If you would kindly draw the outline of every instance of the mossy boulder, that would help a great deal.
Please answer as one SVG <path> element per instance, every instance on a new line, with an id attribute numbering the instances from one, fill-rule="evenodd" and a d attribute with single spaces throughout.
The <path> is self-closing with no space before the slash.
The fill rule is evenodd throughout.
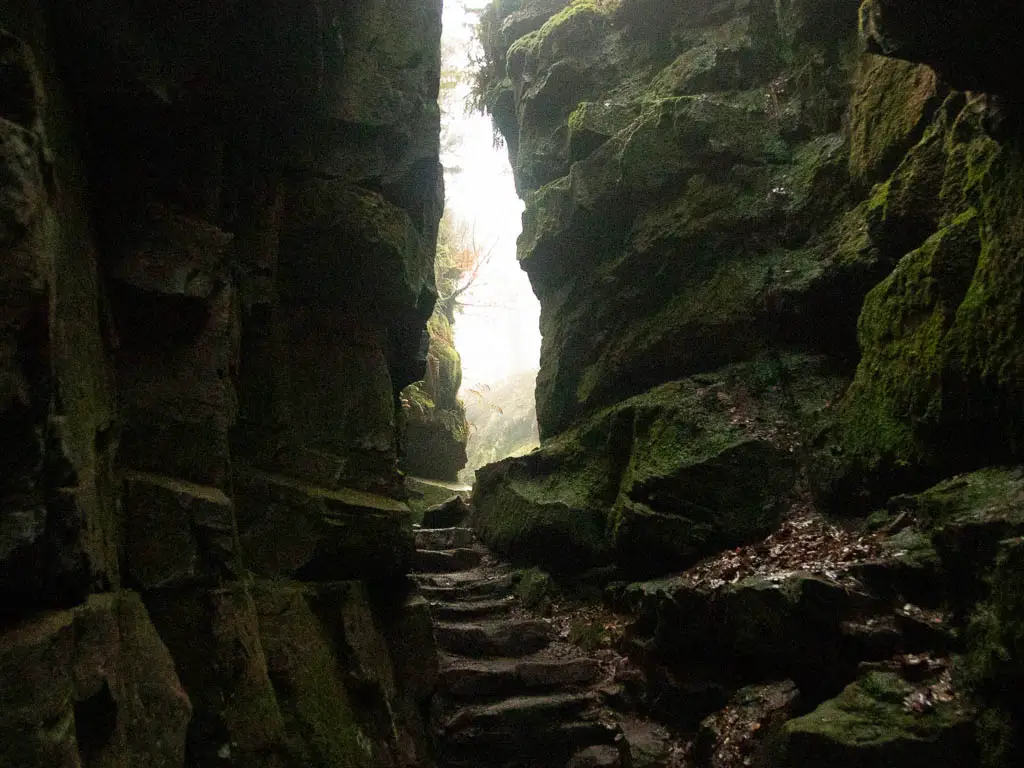
<path id="1" fill-rule="evenodd" d="M 480 469 L 474 491 L 474 526 L 492 547 L 558 572 L 614 560 L 637 573 L 654 573 L 684 567 L 703 556 L 768 533 L 775 527 L 796 477 L 795 447 L 802 423 L 834 393 L 836 385 L 813 358 L 790 357 L 773 360 L 768 358 L 664 385 L 605 410 L 546 443 L 537 451 Z"/>
<path id="2" fill-rule="evenodd" d="M 629 585 L 622 597 L 623 605 L 633 611 L 637 619 L 630 630 L 631 643 L 671 663 L 692 663 L 713 673 L 719 681 L 748 680 L 769 676 L 794 679 L 802 689 L 819 690 L 848 675 L 856 660 L 844 655 L 840 623 L 856 614 L 858 602 L 833 580 L 799 572 L 750 577 L 714 588 L 689 582 L 683 577 Z M 707 644 L 708 636 L 718 638 L 719 642 Z"/>
<path id="3" fill-rule="evenodd" d="M 847 768 L 887 765 L 913 767 L 974 765 L 977 759 L 973 741 L 973 711 L 958 701 L 936 703 L 929 711 L 917 712 L 906 701 L 916 688 L 892 673 L 870 673 L 809 714 L 788 722 L 783 726 L 776 755 L 770 764 L 779 768 L 793 768 L 816 764 Z"/>
<path id="4" fill-rule="evenodd" d="M 990 468 L 948 479 L 919 494 L 897 496 L 888 503 L 893 512 L 905 511 L 913 515 L 929 537 L 944 573 L 947 592 L 955 608 L 964 611 L 986 594 L 986 580 L 1000 552 L 1001 542 L 1024 534 L 1024 472 L 1019 468 Z"/>

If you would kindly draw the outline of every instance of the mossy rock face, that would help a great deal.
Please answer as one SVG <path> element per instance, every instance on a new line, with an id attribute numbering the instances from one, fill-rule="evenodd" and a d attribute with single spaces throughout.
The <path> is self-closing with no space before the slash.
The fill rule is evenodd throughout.
<path id="1" fill-rule="evenodd" d="M 219 759 L 229 759 L 231 765 L 274 766 L 283 756 L 286 746 L 284 723 L 277 698 L 268 675 L 267 662 L 260 638 L 256 607 L 247 584 L 235 584 L 225 588 L 183 590 L 179 589 L 156 590 L 146 596 L 147 607 L 163 640 L 167 645 L 194 710 L 189 730 L 188 750 L 191 758 L 202 764 L 214 764 Z M 227 746 L 228 758 L 222 757 Z"/>
<path id="2" fill-rule="evenodd" d="M 928 65 L 950 40 L 949 27 L 936 26 L 934 40 L 904 24 L 910 5 L 899 0 L 863 3 L 860 30 L 880 55 L 864 55 L 855 33 L 857 2 L 812 0 L 720 7 L 622 3 L 609 14 L 589 3 L 572 3 L 513 42 L 490 39 L 494 84 L 511 98 L 501 115 L 526 209 L 518 254 L 541 301 L 542 350 L 536 393 L 541 440 L 550 441 L 609 407 L 664 383 L 752 358 L 767 349 L 791 348 L 829 355 L 847 372 L 861 356 L 855 384 L 823 420 L 809 460 L 819 501 L 830 507 L 864 512 L 897 492 L 922 487 L 955 472 L 1019 457 L 1021 383 L 1019 285 L 1021 155 L 1011 141 L 996 141 L 986 130 L 996 116 L 991 100 L 950 90 Z M 658 518 L 634 504 L 622 510 L 639 531 Z M 955 3 L 937 16 L 951 20 L 970 13 Z M 1001 38 L 972 19 L 968 26 L 996 44 Z"/>
<path id="3" fill-rule="evenodd" d="M 991 581 L 991 593 L 989 599 L 978 606 L 969 623 L 967 633 L 967 649 L 961 669 L 961 678 L 984 708 L 978 721 L 979 741 L 984 768 L 994 768 L 1010 764 L 1024 743 L 1022 725 L 1024 721 L 1024 711 L 1019 700 L 1019 691 L 1024 680 L 1024 540 L 1019 536 L 1002 542 Z"/>
<path id="4" fill-rule="evenodd" d="M 835 427 L 823 443 L 831 447 L 816 458 L 821 499 L 828 504 L 858 510 L 904 488 L 923 487 L 945 475 L 987 463 L 1013 462 L 1020 449 L 1017 433 L 1023 418 L 1018 394 L 1024 386 L 1019 307 L 1020 280 L 1019 259 L 1020 220 L 1024 213 L 1019 201 L 1024 178 L 1019 150 L 993 142 L 982 130 L 983 103 L 951 95 L 915 147 L 905 157 L 891 177 L 872 194 L 878 201 L 870 237 L 883 254 L 914 247 L 865 300 L 858 327 L 862 358 L 853 384 L 835 412 Z"/>
<path id="5" fill-rule="evenodd" d="M 427 325 L 429 339 L 423 380 L 410 385 L 401 391 L 400 466 L 403 471 L 420 477 L 454 481 L 467 462 L 466 448 L 469 429 L 464 407 L 458 395 L 462 382 L 461 358 L 454 345 L 455 299 L 437 302 Z M 452 296 L 457 289 L 456 270 L 451 268 L 445 275 L 439 255 L 436 278 L 440 294 Z"/>
<path id="6" fill-rule="evenodd" d="M 237 557 L 238 549 L 233 504 L 220 489 L 200 486 L 159 476 L 132 472 L 126 476 L 124 504 L 126 518 L 124 552 L 125 575 L 144 589 L 216 582 L 239 572 Z"/>
<path id="7" fill-rule="evenodd" d="M 822 704 L 814 712 L 786 723 L 782 730 L 778 752 L 771 764 L 780 768 L 795 768 L 816 764 L 847 768 L 866 768 L 879 765 L 897 765 L 909 768 L 932 766 L 956 766 L 975 765 L 977 759 L 973 741 L 973 712 L 956 703 L 938 703 L 929 711 L 918 714 L 905 705 L 905 700 L 915 689 L 893 673 L 873 673 L 846 688 L 839 696 Z"/>
<path id="8" fill-rule="evenodd" d="M 3 441 L 0 478 L 0 614 L 18 616 L 77 605 L 97 583 L 118 585 L 116 445 L 114 438 L 115 390 L 101 332 L 100 307 L 97 298 L 97 249 L 79 143 L 80 127 L 71 115 L 69 90 L 57 78 L 59 50 L 48 36 L 47 8 L 30 3 L 15 3 L 5 9 L 0 39 L 7 82 L 0 136 L 0 216 L 4 223 L 4 254 L 0 268 L 0 426 Z"/>
<path id="9" fill-rule="evenodd" d="M 962 612 L 970 610 L 973 603 L 987 595 L 987 581 L 1001 548 L 1001 542 L 1024 534 L 1024 472 L 1019 468 L 992 468 L 950 478 L 919 494 L 898 496 L 889 501 L 889 506 L 894 512 L 905 511 L 912 513 L 929 537 L 942 568 L 947 592 L 954 607 Z"/>
<path id="10" fill-rule="evenodd" d="M 259 638 L 284 725 L 286 765 L 323 767 L 422 764 L 430 746 L 421 713 L 433 687 L 437 665 L 428 607 L 422 598 L 405 600 L 394 595 L 372 602 L 363 582 L 336 582 L 312 586 L 278 581 L 256 583 L 252 589 L 259 625 Z"/>
<path id="11" fill-rule="evenodd" d="M 262 644 L 266 655 L 269 676 L 277 692 L 288 740 L 288 749 L 296 763 L 312 766 L 350 765 L 359 768 L 376 765 L 380 757 L 376 752 L 385 748 L 385 744 L 375 744 L 371 739 L 367 720 L 382 713 L 358 709 L 345 685 L 345 660 L 331 641 L 331 636 L 312 610 L 303 587 L 287 585 L 268 585 L 256 591 L 255 598 L 259 619 Z"/>
<path id="12" fill-rule="evenodd" d="M 785 498 L 796 480 L 796 462 L 791 449 L 804 423 L 836 392 L 837 382 L 822 372 L 814 358 L 789 357 L 776 360 L 770 358 L 663 385 L 604 411 L 544 444 L 538 451 L 479 469 L 474 494 L 474 524 L 484 540 L 499 550 L 560 572 L 614 560 L 636 573 L 655 573 L 684 567 L 703 556 L 768 533 L 777 524 Z"/>
<path id="13" fill-rule="evenodd" d="M 451 323 L 438 307 L 428 326 L 430 341 L 427 357 L 425 379 L 404 389 L 401 394 L 402 412 L 402 454 L 399 465 L 404 472 L 420 477 L 454 482 L 467 461 L 466 447 L 469 430 L 464 407 L 457 395 L 461 384 L 461 359 L 452 342 Z"/>
<path id="14" fill-rule="evenodd" d="M 286 301 L 304 300 L 333 304 L 343 301 L 358 303 L 361 312 L 373 317 L 383 317 L 415 309 L 421 292 L 434 286 L 432 252 L 408 212 L 388 201 L 381 195 L 334 181 L 311 181 L 291 191 L 282 234 L 282 258 L 281 293 Z M 339 249 L 351 255 L 349 259 L 338 259 Z"/>
<path id="15" fill-rule="evenodd" d="M 888 177 L 905 154 L 920 138 L 944 95 L 933 70 L 913 63 L 880 57 L 870 57 L 863 65 L 858 91 L 851 104 L 850 171 L 854 180 L 862 183 L 880 181 Z"/>
<path id="16" fill-rule="evenodd" d="M 871 284 L 840 288 L 827 262 L 831 249 L 797 221 L 820 222 L 822 208 L 834 206 L 846 173 L 837 151 L 845 63 L 827 68 L 853 36 L 855 7 L 837 1 L 826 8 L 758 2 L 726 11 L 684 6 L 657 9 L 642 3 L 611 4 L 573 3 L 509 46 L 503 71 L 514 96 L 516 124 L 512 131 L 503 112 L 500 121 L 515 160 L 517 185 L 527 204 L 518 255 L 542 304 L 542 351 L 537 393 L 541 437 L 553 436 L 577 420 L 666 381 L 746 358 L 769 346 L 777 328 L 805 338 L 813 336 L 810 291 L 835 284 L 836 295 L 863 295 Z M 799 41 L 806 18 L 847 18 L 812 45 Z M 785 294 L 781 318 L 776 298 Z M 492 50 L 491 57 L 499 61 L 505 51 Z"/>
<path id="17" fill-rule="evenodd" d="M 94 596 L 77 609 L 32 618 L 0 636 L 0 734 L 4 747 L 0 754 L 2 768 L 40 768 L 57 765 L 145 765 L 157 768 L 179 768 L 185 762 L 186 730 L 194 712 L 175 671 L 175 665 L 138 596 L 128 591 Z"/>

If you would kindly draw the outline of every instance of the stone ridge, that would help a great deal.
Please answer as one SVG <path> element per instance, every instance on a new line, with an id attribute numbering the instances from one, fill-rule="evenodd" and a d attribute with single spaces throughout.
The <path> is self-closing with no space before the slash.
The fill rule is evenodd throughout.
<path id="1" fill-rule="evenodd" d="M 156 768 L 419 767 L 434 764 L 423 712 L 434 685 L 436 651 L 425 605 L 406 582 L 415 547 L 398 450 L 397 392 L 424 377 L 426 325 L 436 299 L 433 259 L 444 195 L 438 145 L 441 0 L 301 0 L 295 3 L 186 0 L 168 5 L 82 0 L 0 2 L 0 634 L 0 767 L 141 766 Z"/>

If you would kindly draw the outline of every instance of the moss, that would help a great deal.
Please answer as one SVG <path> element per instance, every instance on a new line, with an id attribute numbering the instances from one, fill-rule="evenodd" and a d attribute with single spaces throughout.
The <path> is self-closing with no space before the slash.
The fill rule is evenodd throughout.
<path id="1" fill-rule="evenodd" d="M 991 580 L 991 595 L 988 601 L 979 606 L 972 617 L 967 632 L 967 652 L 958 668 L 959 680 L 971 691 L 983 708 L 979 723 L 979 744 L 984 768 L 995 768 L 1009 764 L 1010 756 L 1024 748 L 1024 709 L 1019 700 L 1019 693 L 1024 683 L 1024 539 L 1016 538 L 1004 543 Z"/>
<path id="2" fill-rule="evenodd" d="M 1024 291 L 1024 272 L 1021 268 L 1020 255 L 1024 241 L 1024 161 L 1019 151 L 1005 149 L 990 159 L 983 150 L 976 158 L 978 164 L 969 164 L 968 183 L 976 183 L 981 187 L 983 220 L 986 234 L 972 282 L 957 313 L 950 337 L 950 372 L 959 379 L 968 396 L 964 405 L 964 419 L 997 425 L 1001 440 L 1009 443 L 1008 448 L 1017 454 L 1023 448 L 1018 437 L 1024 418 L 1024 317 L 1020 307 L 1020 297 Z"/>
<path id="3" fill-rule="evenodd" d="M 835 389 L 813 358 L 785 356 L 774 360 L 762 359 L 663 385 L 602 411 L 547 442 L 537 452 L 478 471 L 474 500 L 478 509 L 475 525 L 485 540 L 500 549 L 521 553 L 546 567 L 574 568 L 559 556 L 562 549 L 600 561 L 615 555 L 623 565 L 638 571 L 685 566 L 694 559 L 767 533 L 777 521 L 783 499 L 795 481 L 794 459 L 786 444 L 775 442 L 775 427 L 762 431 L 760 425 L 790 424 L 795 431 L 810 412 L 819 408 Z"/>
<path id="4" fill-rule="evenodd" d="M 909 148 L 916 144 L 944 95 L 937 82 L 935 73 L 928 67 L 898 60 L 879 57 L 869 57 L 864 64 L 850 110 L 850 174 L 858 182 L 871 182 L 886 178 Z"/>
<path id="5" fill-rule="evenodd" d="M 356 712 L 345 685 L 344 673 L 326 632 L 311 610 L 300 587 L 269 583 L 259 587 L 255 594 L 260 618 L 260 634 L 267 655 L 270 677 L 277 692 L 289 741 L 289 751 L 294 758 L 311 767 L 344 766 L 358 767 L 376 765 L 374 750 L 358 718 L 371 716 L 369 711 Z"/>
<path id="6" fill-rule="evenodd" d="M 970 713 L 955 703 L 938 702 L 926 713 L 915 713 L 903 702 L 915 689 L 895 674 L 874 672 L 848 687 L 837 697 L 824 703 L 811 713 L 786 723 L 782 731 L 780 768 L 819 764 L 843 768 L 873 764 L 924 768 L 933 765 L 970 765 L 973 750 L 969 747 Z"/>
<path id="7" fill-rule="evenodd" d="M 943 412 L 942 388 L 934 383 L 940 379 L 944 364 L 943 347 L 958 307 L 973 273 L 980 244 L 978 214 L 971 209 L 934 235 L 919 249 L 907 255 L 892 274 L 870 293 L 865 301 L 859 323 L 859 333 L 863 356 L 851 397 L 872 396 L 863 392 L 874 390 L 878 396 L 890 402 L 895 412 L 906 415 L 912 423 L 938 423 Z"/>
<path id="8" fill-rule="evenodd" d="M 572 0 L 569 5 L 549 18 L 541 28 L 516 40 L 508 49 L 506 69 L 513 78 L 522 73 L 528 60 L 535 60 L 539 57 L 555 57 L 575 53 L 574 47 L 594 35 L 595 25 L 606 24 L 618 2 L 614 0 Z"/>
<path id="9" fill-rule="evenodd" d="M 532 610 L 543 610 L 545 606 L 549 606 L 556 591 L 555 583 L 547 573 L 538 568 L 533 568 L 522 572 L 518 582 L 516 591 L 522 605 L 526 608 Z"/>
<path id="10" fill-rule="evenodd" d="M 570 623 L 568 638 L 568 642 L 579 647 L 585 652 L 592 653 L 611 644 L 611 636 L 603 621 L 585 616 L 580 616 L 573 619 Z"/>

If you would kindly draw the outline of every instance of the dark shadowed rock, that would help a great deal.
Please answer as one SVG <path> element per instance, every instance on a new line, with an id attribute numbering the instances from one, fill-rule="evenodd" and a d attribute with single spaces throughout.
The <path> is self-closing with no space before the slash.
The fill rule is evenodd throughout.
<path id="1" fill-rule="evenodd" d="M 329 581 L 352 577 L 378 579 L 392 578 L 408 571 L 414 552 L 410 513 L 406 505 L 393 499 L 350 489 L 326 490 L 284 477 L 252 471 L 239 474 L 235 487 L 239 534 L 249 567 L 258 574 L 269 576 L 289 576 L 318 581 Z"/>
<path id="2" fill-rule="evenodd" d="M 462 548 L 447 550 L 437 550 L 421 549 L 416 551 L 413 557 L 412 568 L 421 573 L 446 573 L 466 570 L 474 568 L 480 563 L 482 556 L 480 552 L 473 549 Z"/>
<path id="3" fill-rule="evenodd" d="M 422 524 L 423 529 L 449 528 L 463 525 L 469 517 L 471 511 L 467 502 L 460 496 L 454 496 L 446 501 L 428 508 L 424 513 Z"/>
<path id="4" fill-rule="evenodd" d="M 426 528 L 417 530 L 415 535 L 417 548 L 421 550 L 433 550 L 438 551 L 469 547 L 474 543 L 475 537 L 471 529 L 455 527 L 451 528 Z"/>
<path id="5" fill-rule="evenodd" d="M 185 735 L 193 710 L 175 671 L 174 662 L 154 628 L 139 597 L 130 591 L 92 597 L 77 609 L 30 620 L 0 636 L 0 708 L 2 712 L 0 764 L 7 768 L 117 764 L 122 761 L 159 768 L 180 768 L 185 758 Z"/>
<path id="6" fill-rule="evenodd" d="M 130 578 L 144 589 L 179 586 L 200 582 L 212 583 L 236 571 L 237 546 L 233 505 L 223 491 L 155 475 L 129 473 L 126 477 L 124 505 L 126 520 L 125 564 Z"/>
<path id="7" fill-rule="evenodd" d="M 727 708 L 705 719 L 701 724 L 695 749 L 700 764 L 709 768 L 730 768 L 740 761 L 747 761 L 755 765 L 763 765 L 782 725 L 796 713 L 799 705 L 799 691 L 791 681 L 753 686 L 740 690 L 732 697 Z"/>
<path id="8" fill-rule="evenodd" d="M 610 745 L 600 745 L 587 748 L 576 753 L 566 765 L 566 768 L 617 768 L 631 764 L 623 761 L 623 757 L 618 748 Z"/>
<path id="9" fill-rule="evenodd" d="M 458 624 L 438 624 L 435 629 L 435 634 L 439 647 L 449 652 L 471 657 L 494 656 L 507 656 L 516 657 L 530 654 L 547 647 L 553 634 L 550 624 L 537 620 L 517 620 L 505 622 L 470 623 Z"/>

